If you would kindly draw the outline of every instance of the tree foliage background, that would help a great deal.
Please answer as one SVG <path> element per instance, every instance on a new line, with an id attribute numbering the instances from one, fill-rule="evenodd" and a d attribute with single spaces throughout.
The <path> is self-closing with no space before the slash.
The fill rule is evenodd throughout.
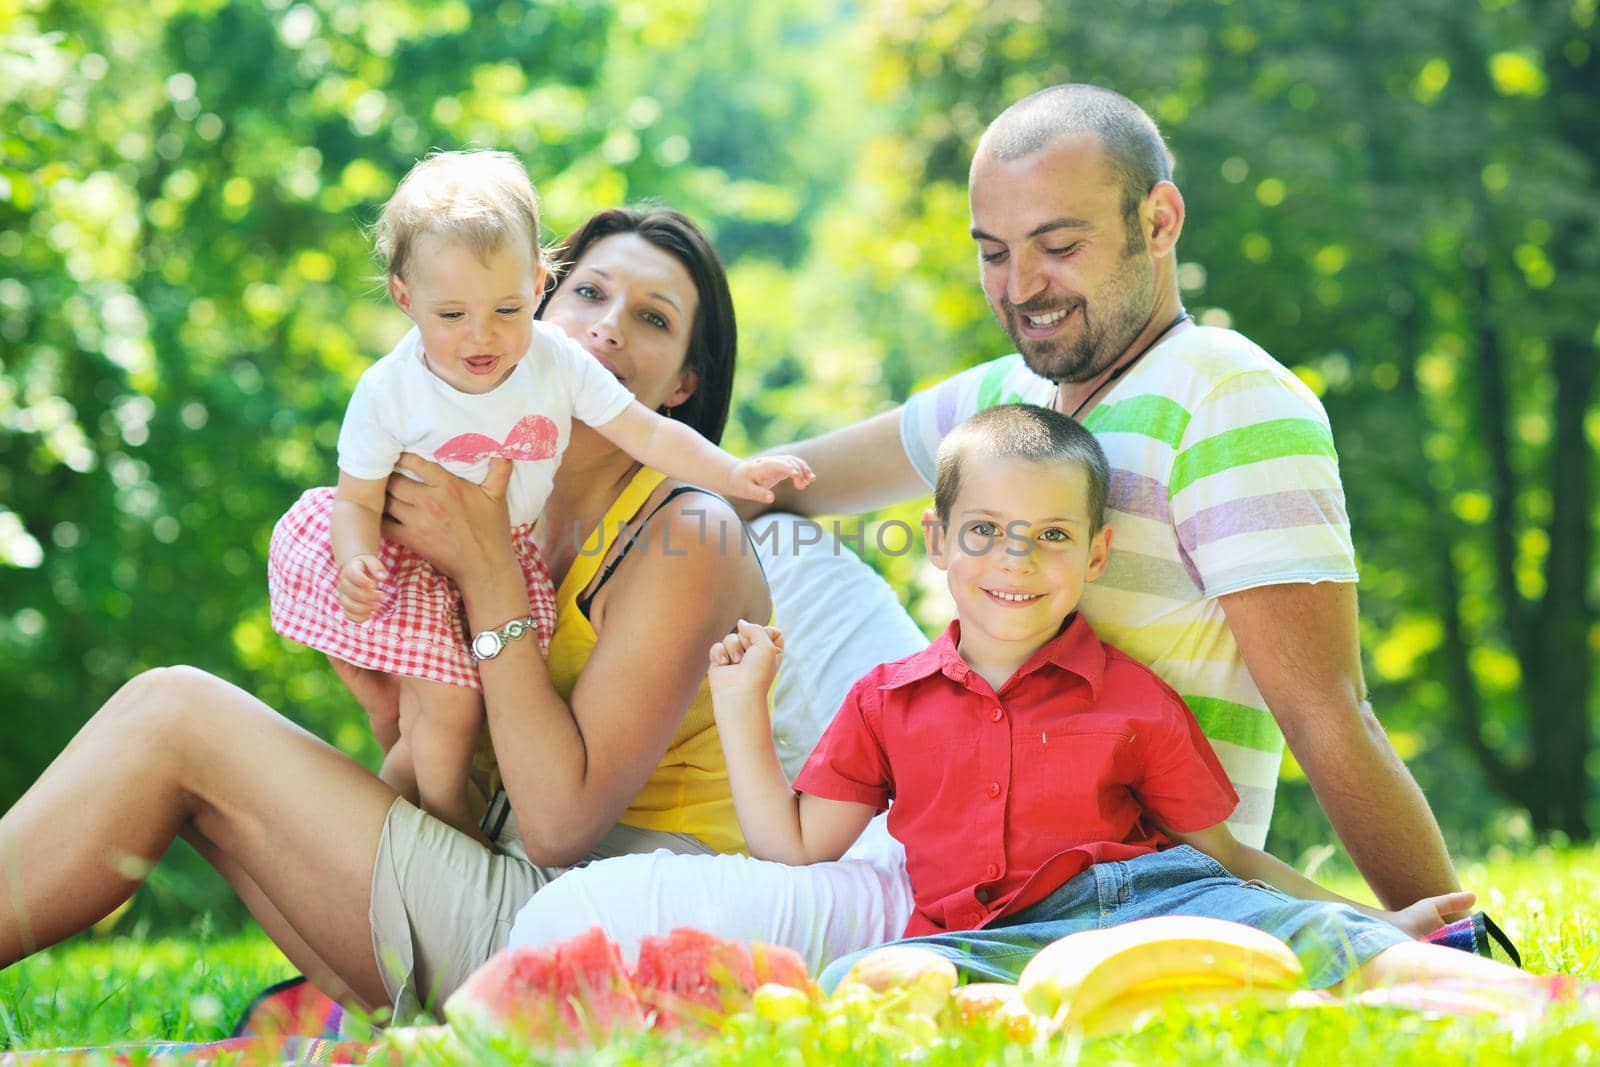
<path id="1" fill-rule="evenodd" d="M 1166 129 L 1188 208 L 1179 279 L 1200 321 L 1238 327 L 1294 369 L 1323 396 L 1334 424 L 1363 574 L 1363 635 L 1374 702 L 1458 848 L 1521 843 L 1530 830 L 1586 837 L 1596 828 L 1595 602 L 1596 345 L 1600 343 L 1600 41 L 1594 0 L 1420 0 L 1294 5 L 1262 0 L 1098 4 L 1033 0 L 795 0 L 777 6 L 709 1 L 154 0 L 150 5 L 0 0 L 0 807 L 9 806 L 99 703 L 141 668 L 188 661 L 228 677 L 363 760 L 376 758 L 360 714 L 316 656 L 275 638 L 267 623 L 263 557 L 272 523 L 304 486 L 331 482 L 336 428 L 353 381 L 403 325 L 383 299 L 364 229 L 407 166 L 431 147 L 504 146 L 526 159 L 558 236 L 599 207 L 645 199 L 676 205 L 706 225 L 731 267 L 743 344 L 731 448 L 771 445 L 873 414 L 953 370 L 1009 350 L 978 292 L 965 206 L 965 167 L 982 126 L 1014 98 L 1061 80 L 1105 83 L 1138 100 Z M 1273 842 L 1293 858 L 1331 837 L 1289 760 Z M 915 556 L 873 555 L 931 626 L 945 608 Z M 151 908 L 221 899 L 190 863 L 157 874 Z"/>

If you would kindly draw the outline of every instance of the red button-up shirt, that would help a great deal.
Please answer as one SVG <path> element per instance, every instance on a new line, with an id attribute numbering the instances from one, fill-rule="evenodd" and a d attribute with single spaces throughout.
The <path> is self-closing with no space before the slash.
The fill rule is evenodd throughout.
<path id="1" fill-rule="evenodd" d="M 958 621 L 924 651 L 874 669 L 856 683 L 794 784 L 800 792 L 890 809 L 889 830 L 905 847 L 916 908 L 905 936 L 978 928 L 1035 903 L 1096 862 L 1128 859 L 1172 844 L 1153 824 L 1188 833 L 1226 820 L 1238 802 L 1228 778 L 1183 700 L 1143 665 L 1098 639 L 1081 615 L 1076 616 L 996 691 L 960 658 Z"/>

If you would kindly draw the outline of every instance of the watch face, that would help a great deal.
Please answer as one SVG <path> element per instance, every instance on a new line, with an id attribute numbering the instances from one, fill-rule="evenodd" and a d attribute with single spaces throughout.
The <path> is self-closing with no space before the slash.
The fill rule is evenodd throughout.
<path id="1" fill-rule="evenodd" d="M 503 646 L 503 640 L 496 631 L 486 631 L 479 634 L 474 638 L 472 646 L 475 656 L 480 659 L 487 659 L 495 657 Z"/>

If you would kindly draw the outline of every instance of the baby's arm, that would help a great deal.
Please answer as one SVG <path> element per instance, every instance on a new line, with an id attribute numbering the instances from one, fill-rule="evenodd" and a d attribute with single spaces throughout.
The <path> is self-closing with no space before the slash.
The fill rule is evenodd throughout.
<path id="1" fill-rule="evenodd" d="M 771 487 L 785 480 L 792 480 L 797 488 L 804 488 L 814 477 L 807 463 L 793 456 L 777 455 L 741 460 L 709 441 L 683 423 L 663 417 L 635 401 L 615 417 L 597 427 L 598 432 L 638 460 L 673 477 L 731 496 L 770 503 L 774 498 Z"/>
<path id="2" fill-rule="evenodd" d="M 365 621 L 384 599 L 379 585 L 388 575 L 378 555 L 381 523 L 387 479 L 359 479 L 341 472 L 337 485 L 330 519 L 332 553 L 339 569 L 336 594 L 348 618 L 354 622 Z"/>
<path id="3" fill-rule="evenodd" d="M 752 856 L 797 865 L 837 860 L 865 828 L 875 812 L 869 805 L 793 793 L 777 758 L 772 737 L 767 697 L 782 651 L 782 635 L 776 628 L 758 626 L 740 619 L 737 631 L 711 647 L 708 677 L 716 721 L 723 746 L 737 817 Z"/>
<path id="4" fill-rule="evenodd" d="M 1446 916 L 1470 909 L 1475 899 L 1474 893 L 1458 892 L 1423 898 L 1405 909 L 1387 911 L 1358 903 L 1323 887 L 1302 875 L 1286 863 L 1262 850 L 1239 842 L 1223 822 L 1204 829 L 1190 833 L 1181 833 L 1162 827 L 1163 831 L 1176 842 L 1189 845 L 1211 856 L 1237 878 L 1264 882 L 1291 896 L 1344 903 L 1368 915 L 1389 921 L 1416 938 L 1444 926 Z"/>

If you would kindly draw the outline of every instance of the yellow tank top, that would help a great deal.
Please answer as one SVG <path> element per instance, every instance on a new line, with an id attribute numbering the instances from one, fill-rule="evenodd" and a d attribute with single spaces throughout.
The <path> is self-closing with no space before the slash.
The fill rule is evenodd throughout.
<path id="1" fill-rule="evenodd" d="M 719 852 L 743 852 L 746 846 L 739 829 L 707 684 L 703 680 L 660 763 L 618 821 L 637 828 L 691 834 Z M 591 534 L 556 592 L 557 620 L 547 657 L 550 680 L 563 698 L 569 700 L 578 678 L 595 647 L 598 636 L 577 601 L 604 562 L 619 531 L 634 518 L 666 476 L 658 471 L 643 467 L 613 503 L 596 530 Z"/>

